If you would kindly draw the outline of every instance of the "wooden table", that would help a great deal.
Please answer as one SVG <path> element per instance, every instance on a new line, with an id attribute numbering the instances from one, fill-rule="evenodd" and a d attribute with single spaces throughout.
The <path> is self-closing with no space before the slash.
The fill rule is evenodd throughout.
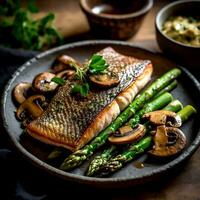
<path id="1" fill-rule="evenodd" d="M 56 17 L 55 21 L 55 25 L 59 30 L 64 37 L 69 38 L 76 38 L 73 40 L 82 40 L 86 38 L 85 33 L 87 34 L 89 30 L 89 26 L 87 20 L 85 16 L 81 10 L 79 5 L 78 0 L 61 0 L 57 1 L 53 0 L 39 1 L 40 0 L 36 1 L 38 6 L 40 9 L 40 13 L 35 15 L 36 18 L 43 16 L 45 14 L 50 11 L 54 13 L 55 13 Z M 156 0 L 154 4 L 153 9 L 148 13 L 143 22 L 137 34 L 128 40 L 128 41 L 133 42 L 138 42 L 136 43 L 147 41 L 155 41 L 155 36 L 154 21 L 156 14 L 162 6 L 163 6 L 170 1 L 162 0 L 163 1 Z M 91 38 L 94 39 L 96 38 Z"/>
<path id="2" fill-rule="evenodd" d="M 143 186 L 126 190 L 117 191 L 112 193 L 112 199 L 137 199 L 141 200 L 145 199 L 152 200 L 194 200 L 200 200 L 200 149 L 198 149 L 188 162 L 185 163 L 179 171 L 175 173 L 171 177 L 166 179 L 164 178 L 158 182 L 143 187 Z M 78 2 L 73 0 L 61 0 L 57 1 L 53 0 L 39 1 L 36 2 L 41 9 L 41 13 L 38 15 L 42 15 L 50 10 L 56 14 L 56 25 L 64 36 L 72 38 L 72 36 L 77 35 L 76 40 L 83 40 L 84 38 L 80 34 L 87 32 L 89 28 L 85 17 L 81 11 L 79 7 Z M 158 51 L 158 47 L 155 41 L 154 20 L 155 16 L 159 9 L 170 1 L 160 1 L 156 0 L 153 9 L 149 12 L 144 21 L 139 31 L 135 36 L 128 40 L 129 42 L 143 45 L 150 49 L 153 49 Z"/>

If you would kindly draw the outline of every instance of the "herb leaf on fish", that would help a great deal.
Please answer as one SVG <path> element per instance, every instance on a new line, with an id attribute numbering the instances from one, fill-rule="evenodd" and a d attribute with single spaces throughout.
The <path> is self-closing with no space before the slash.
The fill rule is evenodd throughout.
<path id="1" fill-rule="evenodd" d="M 63 79 L 59 77 L 54 77 L 50 80 L 53 82 L 59 85 L 64 85 L 66 81 Z"/>
<path id="2" fill-rule="evenodd" d="M 80 93 L 81 96 L 86 97 L 88 95 L 89 91 L 89 84 L 87 83 L 83 83 L 85 84 L 80 85 L 82 84 L 74 84 L 71 91 L 73 93 Z"/>
<path id="3" fill-rule="evenodd" d="M 86 79 L 86 74 L 87 70 L 84 66 L 84 68 L 82 68 L 78 66 L 74 63 L 71 64 L 75 70 L 76 73 L 75 74 L 76 79 L 81 80 L 79 81 L 84 82 Z"/>
<path id="4" fill-rule="evenodd" d="M 80 93 L 79 94 L 83 97 L 85 97 L 88 95 L 89 91 L 89 83 L 88 83 L 86 78 L 88 70 L 91 73 L 97 74 L 102 72 L 109 66 L 106 62 L 104 58 L 100 55 L 94 54 L 91 58 L 89 64 L 86 65 L 82 67 L 76 65 L 78 64 L 74 63 L 71 63 L 71 64 L 75 70 L 76 71 L 75 76 L 76 79 L 79 80 L 80 83 L 74 83 L 72 86 L 71 93 L 76 94 Z M 64 85 L 65 84 L 65 80 L 59 77 L 55 77 L 50 80 L 60 85 Z"/>
<path id="5" fill-rule="evenodd" d="M 72 63 L 72 65 L 74 68 L 76 72 L 76 79 L 80 80 L 80 84 L 73 84 L 71 92 L 74 93 L 80 93 L 81 96 L 85 97 L 88 95 L 89 91 L 89 85 L 86 78 L 88 70 L 91 74 L 98 74 L 104 71 L 109 65 L 108 65 L 103 57 L 103 56 L 95 54 L 91 57 L 89 64 L 84 65 L 82 68 L 78 66 L 74 63 Z"/>
<path id="6" fill-rule="evenodd" d="M 92 57 L 90 62 L 88 66 L 89 70 L 89 72 L 93 74 L 97 74 L 102 72 L 110 65 L 108 65 L 103 57 L 103 56 L 95 54 Z"/>

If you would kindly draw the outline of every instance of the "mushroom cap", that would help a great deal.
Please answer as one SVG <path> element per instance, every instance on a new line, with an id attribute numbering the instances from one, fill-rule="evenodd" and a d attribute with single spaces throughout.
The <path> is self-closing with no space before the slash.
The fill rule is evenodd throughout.
<path id="1" fill-rule="evenodd" d="M 58 57 L 56 61 L 56 63 L 53 67 L 54 72 L 57 73 L 67 69 L 75 69 L 72 66 L 72 64 L 74 64 L 78 66 L 82 66 L 81 65 L 78 61 L 71 57 L 67 55 L 62 55 Z"/>
<path id="2" fill-rule="evenodd" d="M 104 74 L 98 74 L 90 75 L 89 77 L 90 81 L 96 85 L 97 86 L 103 88 L 108 88 L 113 87 L 119 84 L 120 80 L 119 81 L 119 76 L 117 74 L 113 75 L 110 75 L 106 73 Z"/>
<path id="3" fill-rule="evenodd" d="M 148 152 L 150 154 L 157 157 L 167 157 L 175 155 L 179 153 L 185 148 L 186 144 L 186 138 L 184 133 L 179 129 L 175 127 L 167 127 L 164 125 L 160 126 L 158 126 L 155 134 L 153 138 L 154 142 L 154 144 L 153 149 Z"/>
<path id="4" fill-rule="evenodd" d="M 21 114 L 25 111 L 27 111 L 33 118 L 37 118 L 38 117 L 43 113 L 43 109 L 37 104 L 34 102 L 39 99 L 42 101 L 45 101 L 45 97 L 42 95 L 34 95 L 32 96 L 27 99 L 21 104 L 17 110 L 16 115 L 18 119 L 22 120 L 21 118 Z"/>
<path id="5" fill-rule="evenodd" d="M 55 76 L 55 74 L 48 72 L 44 72 L 39 74 L 34 78 L 33 83 L 33 85 L 32 83 L 34 89 L 37 91 L 42 93 L 55 91 L 55 90 L 57 87 L 59 85 L 51 81 Z"/>
<path id="6" fill-rule="evenodd" d="M 128 126 L 123 126 L 120 130 L 119 128 L 119 132 L 112 135 L 108 138 L 109 142 L 113 144 L 124 144 L 131 143 L 138 140 L 143 137 L 146 132 L 146 129 L 144 125 L 138 124 L 137 126 L 133 128 L 127 125 Z"/>
<path id="7" fill-rule="evenodd" d="M 30 90 L 32 88 L 32 84 L 27 82 L 22 82 L 18 84 L 17 84 L 13 90 L 13 94 L 14 98 L 17 102 L 21 104 L 22 103 L 26 100 L 26 96 L 29 89 Z"/>
<path id="8" fill-rule="evenodd" d="M 156 111 L 150 112 L 143 115 L 143 119 L 146 119 L 152 123 L 152 124 L 157 125 L 166 125 L 174 127 L 180 127 L 182 124 L 180 116 L 175 113 L 175 112 L 164 110 L 158 110 Z"/>
<path id="9" fill-rule="evenodd" d="M 75 70 L 69 69 L 65 70 L 64 70 L 60 72 L 57 74 L 56 73 L 56 77 L 67 79 L 73 77 L 74 77 L 75 73 Z"/>

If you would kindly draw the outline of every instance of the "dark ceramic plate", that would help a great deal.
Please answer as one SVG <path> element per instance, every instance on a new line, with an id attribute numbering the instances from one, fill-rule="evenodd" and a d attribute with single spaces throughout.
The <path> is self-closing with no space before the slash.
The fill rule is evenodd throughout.
<path id="1" fill-rule="evenodd" d="M 126 186 L 132 184 L 137 184 L 142 182 L 149 181 L 162 175 L 166 175 L 166 173 L 175 167 L 182 164 L 184 160 L 191 156 L 200 144 L 200 125 L 198 121 L 199 115 L 198 113 L 195 117 L 184 124 L 182 128 L 187 137 L 187 147 L 181 155 L 166 162 L 156 162 L 151 160 L 150 161 L 146 154 L 136 159 L 144 163 L 145 167 L 141 169 L 134 167 L 134 161 L 130 163 L 118 172 L 107 178 L 92 178 L 84 176 L 83 174 L 89 162 L 84 163 L 82 166 L 71 172 L 64 172 L 48 164 L 44 161 L 49 152 L 51 151 L 52 147 L 41 143 L 22 133 L 24 131 L 20 128 L 20 124 L 16 119 L 14 113 L 16 109 L 12 99 L 12 88 L 18 83 L 22 81 L 32 81 L 35 75 L 49 69 L 57 55 L 64 53 L 82 61 L 89 57 L 94 53 L 107 46 L 111 46 L 121 53 L 143 59 L 150 59 L 154 66 L 153 80 L 154 79 L 171 68 L 175 67 L 174 63 L 162 56 L 140 48 L 127 43 L 112 41 L 87 41 L 67 45 L 56 48 L 43 53 L 37 56 L 26 63 L 17 70 L 7 85 L 5 89 L 2 101 L 2 113 L 5 127 L 14 145 L 25 158 L 38 167 L 56 176 L 66 180 L 87 184 L 106 187 L 107 186 L 111 187 Z M 178 80 L 179 82 L 178 87 L 172 92 L 175 98 L 178 98 L 184 105 L 193 104 L 200 111 L 200 106 L 198 101 L 200 98 L 200 86 L 197 81 L 186 69 L 182 68 L 182 75 Z"/>

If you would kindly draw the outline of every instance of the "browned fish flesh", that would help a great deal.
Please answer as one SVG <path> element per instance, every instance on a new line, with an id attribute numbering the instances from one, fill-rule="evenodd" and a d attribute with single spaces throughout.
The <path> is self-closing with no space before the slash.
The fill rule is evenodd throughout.
<path id="1" fill-rule="evenodd" d="M 153 66 L 149 60 L 139 60 L 133 57 L 123 55 L 117 52 L 112 47 L 108 47 L 97 53 L 103 56 L 109 66 L 109 71 L 117 71 L 120 78 L 120 83 L 115 87 L 104 89 L 92 88 L 88 96 L 84 98 L 79 98 L 75 95 L 71 95 L 70 89 L 73 83 L 68 81 L 64 86 L 60 87 L 57 93 L 51 101 L 48 107 L 40 117 L 30 123 L 27 127 L 27 132 L 35 138 L 46 143 L 66 148 L 72 151 L 78 150 L 92 139 L 100 132 L 108 126 L 120 113 L 123 110 L 131 103 L 136 95 L 149 81 L 153 70 Z"/>

